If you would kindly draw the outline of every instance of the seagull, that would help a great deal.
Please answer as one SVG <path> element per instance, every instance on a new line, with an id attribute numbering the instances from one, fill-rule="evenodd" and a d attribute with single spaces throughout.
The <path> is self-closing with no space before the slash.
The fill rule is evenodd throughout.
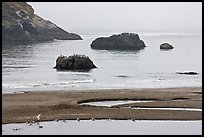
<path id="1" fill-rule="evenodd" d="M 92 122 L 93 121 L 96 119 L 92 118 Z"/>
<path id="2" fill-rule="evenodd" d="M 36 115 L 38 116 L 32 117 L 35 119 L 36 117 L 37 121 L 36 121 L 38 125 L 40 120 L 41 114 Z M 35 123 L 34 119 L 33 122 L 34 123 Z"/>
<path id="3" fill-rule="evenodd" d="M 127 107 L 130 108 L 131 108 L 131 106 Z"/>
<path id="4" fill-rule="evenodd" d="M 13 130 L 20 130 L 20 128 L 13 128 Z"/>
<path id="5" fill-rule="evenodd" d="M 32 123 L 28 123 L 29 126 L 32 126 Z"/>
<path id="6" fill-rule="evenodd" d="M 41 115 L 41 114 L 38 114 L 36 117 L 39 122 Z"/>
<path id="7" fill-rule="evenodd" d="M 26 122 L 27 125 L 31 126 L 33 124 L 30 122 Z"/>
<path id="8" fill-rule="evenodd" d="M 80 119 L 78 118 L 75 120 L 80 121 Z"/>

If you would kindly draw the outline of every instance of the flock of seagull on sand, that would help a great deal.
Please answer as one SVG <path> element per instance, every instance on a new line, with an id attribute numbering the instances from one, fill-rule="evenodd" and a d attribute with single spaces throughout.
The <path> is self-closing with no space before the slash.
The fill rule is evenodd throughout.
<path id="1" fill-rule="evenodd" d="M 39 128 L 43 128 L 43 126 L 41 125 L 39 125 L 39 123 L 41 119 L 41 114 L 36 115 L 38 116 L 33 117 L 34 120 L 31 122 L 26 122 L 26 124 L 31 126 L 35 123 L 37 123 L 39 126 Z M 13 130 L 20 130 L 20 128 L 13 128 Z M 77 121 L 80 121 L 80 118 L 76 118 Z M 96 118 L 91 118 L 92 121 L 96 120 L 94 119 Z M 60 120 L 57 119 L 54 121 L 58 122 Z M 131 120 L 135 122 L 135 119 L 131 119 Z M 107 119 L 110 120 L 111 120 L 111 118 Z M 64 119 L 63 122 L 66 122 Z"/>

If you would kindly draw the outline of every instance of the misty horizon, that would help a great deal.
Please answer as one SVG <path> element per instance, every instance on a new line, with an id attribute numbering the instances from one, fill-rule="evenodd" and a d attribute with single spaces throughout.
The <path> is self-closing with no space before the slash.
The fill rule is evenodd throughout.
<path id="1" fill-rule="evenodd" d="M 53 2 L 28 2 L 34 9 L 34 13 L 45 19 L 50 21 L 69 32 L 88 31 L 126 31 L 149 32 L 153 31 L 166 32 L 202 32 L 202 2 Z"/>

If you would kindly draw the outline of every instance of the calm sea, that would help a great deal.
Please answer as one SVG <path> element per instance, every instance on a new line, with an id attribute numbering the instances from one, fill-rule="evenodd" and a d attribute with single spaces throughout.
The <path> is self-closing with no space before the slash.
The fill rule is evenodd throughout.
<path id="1" fill-rule="evenodd" d="M 145 49 L 137 51 L 118 51 L 96 50 L 90 48 L 91 42 L 98 37 L 104 36 L 110 36 L 113 34 L 120 34 L 115 32 L 99 33 L 92 33 L 78 34 L 82 36 L 83 40 L 78 40 L 74 41 L 68 40 L 56 40 L 52 42 L 28 45 L 10 46 L 3 46 L 2 51 L 2 89 L 3 93 L 10 93 L 18 91 L 38 91 L 51 90 L 92 89 L 121 88 L 144 88 L 179 87 L 202 86 L 202 34 L 178 33 L 138 33 L 140 37 L 145 43 L 147 47 Z M 83 54 L 88 56 L 98 68 L 93 69 L 88 72 L 70 71 L 56 71 L 54 68 L 56 59 L 60 54 L 68 56 L 75 54 Z M 159 47 L 163 42 L 167 42 L 173 45 L 174 49 L 165 51 L 160 49 Z M 177 74 L 176 71 L 195 71 L 200 73 L 197 75 L 185 75 Z"/>

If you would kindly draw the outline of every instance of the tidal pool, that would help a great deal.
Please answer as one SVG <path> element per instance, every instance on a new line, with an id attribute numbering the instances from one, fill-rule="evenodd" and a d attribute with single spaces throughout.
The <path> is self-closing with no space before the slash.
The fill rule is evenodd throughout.
<path id="1" fill-rule="evenodd" d="M 157 108 L 149 107 L 151 108 L 137 107 L 131 107 L 131 109 L 146 109 L 159 110 L 178 110 L 191 111 L 202 111 L 202 109 L 190 108 Z"/>
<path id="2" fill-rule="evenodd" d="M 155 102 L 155 100 L 144 100 L 146 101 L 142 100 L 144 101 L 136 100 L 115 100 L 111 101 L 95 101 L 93 102 L 89 101 L 91 102 L 81 103 L 83 105 L 101 106 L 104 106 L 109 107 L 117 105 L 127 104 L 134 103 L 138 103 L 151 102 Z"/>
<path id="3" fill-rule="evenodd" d="M 91 102 L 81 103 L 81 105 L 85 105 L 100 106 L 113 107 L 111 106 L 121 105 L 135 103 L 140 103 L 151 102 L 155 102 L 155 100 L 137 100 L 139 101 L 133 100 L 118 100 L 114 101 L 97 101 Z M 140 107 L 128 106 L 130 107 L 125 107 L 123 108 L 138 109 L 147 109 L 162 110 L 177 110 L 192 111 L 202 111 L 202 109 L 192 108 L 174 108 L 176 107 L 172 108 L 168 107 L 164 108 L 160 107 Z"/>

